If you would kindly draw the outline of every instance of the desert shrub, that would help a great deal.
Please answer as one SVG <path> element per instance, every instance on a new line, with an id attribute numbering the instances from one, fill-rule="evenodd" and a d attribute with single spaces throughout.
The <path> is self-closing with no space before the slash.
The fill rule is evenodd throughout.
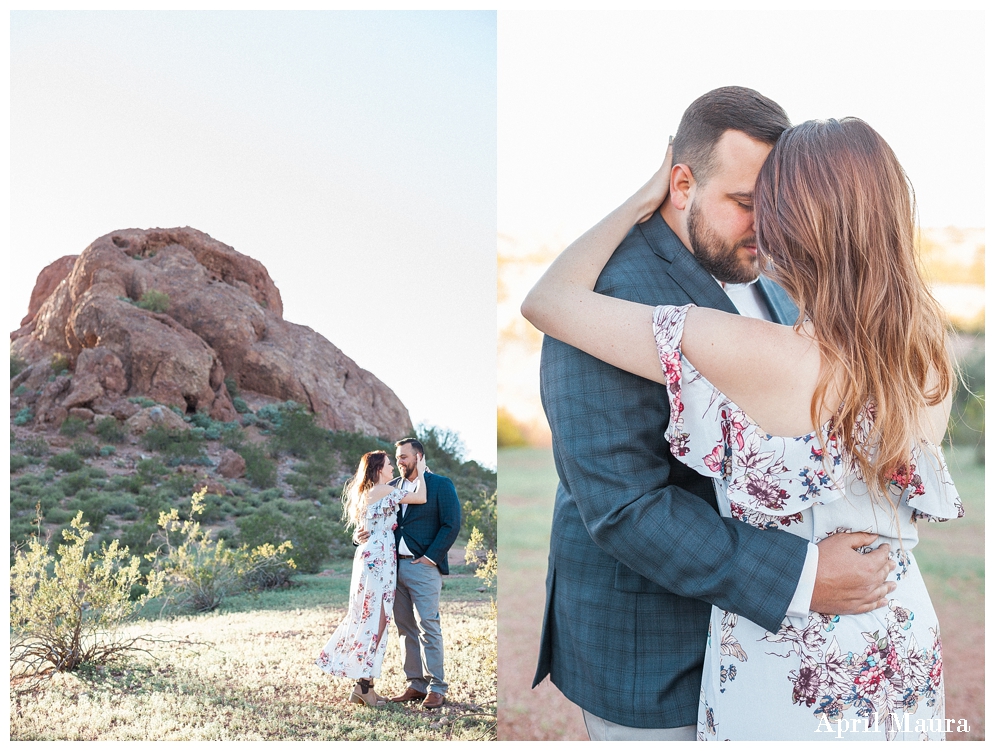
<path id="1" fill-rule="evenodd" d="M 254 585 L 252 578 L 254 571 L 278 568 L 281 562 L 293 568 L 293 561 L 283 557 L 291 547 L 290 543 L 254 549 L 229 547 L 224 539 L 212 539 L 196 519 L 204 510 L 205 489 L 191 497 L 191 518 L 181 522 L 176 508 L 161 514 L 159 520 L 162 544 L 155 555 L 156 565 L 164 574 L 169 602 L 180 608 L 203 612 L 216 609 L 226 597 Z"/>
<path id="2" fill-rule="evenodd" d="M 137 307 L 157 313 L 164 313 L 168 311 L 170 303 L 168 294 L 153 289 L 145 292 L 138 301 Z"/>
<path id="3" fill-rule="evenodd" d="M 56 375 L 66 374 L 70 370 L 71 364 L 69 360 L 65 355 L 60 353 L 52 356 L 50 363 L 51 370 Z"/>
<path id="4" fill-rule="evenodd" d="M 254 486 L 260 488 L 270 488 L 275 485 L 277 477 L 277 466 L 275 461 L 270 458 L 261 446 L 254 444 L 247 443 L 236 449 L 246 463 L 245 477 Z"/>
<path id="5" fill-rule="evenodd" d="M 362 455 L 370 451 L 383 450 L 393 456 L 395 448 L 393 443 L 382 439 L 355 432 L 336 431 L 328 433 L 328 441 L 330 446 L 341 455 L 343 460 L 351 471 L 355 470 Z"/>
<path id="6" fill-rule="evenodd" d="M 351 546 L 351 538 L 340 522 L 329 513 L 321 510 L 293 510 L 286 506 L 290 514 L 280 513 L 271 506 L 279 506 L 278 502 L 264 505 L 253 514 L 240 517 L 236 520 L 239 531 L 239 541 L 251 548 L 270 542 L 290 542 L 293 546 L 293 557 L 297 570 L 306 573 L 317 573 L 330 557 L 334 546 Z"/>
<path id="7" fill-rule="evenodd" d="M 119 536 L 120 544 L 127 547 L 137 555 L 144 556 L 156 549 L 156 536 L 159 529 L 154 522 L 146 518 L 140 518 L 125 526 Z M 146 562 L 144 568 L 149 569 L 150 565 Z"/>
<path id="8" fill-rule="evenodd" d="M 105 445 L 100 448 L 99 453 L 100 456 L 105 458 L 112 455 L 116 453 L 116 447 L 109 445 Z"/>
<path id="9" fill-rule="evenodd" d="M 60 507 L 54 506 L 46 511 L 43 518 L 47 523 L 63 525 L 73 519 L 75 514 Z"/>
<path id="10" fill-rule="evenodd" d="M 123 635 L 121 627 L 135 618 L 139 609 L 149 597 L 158 595 L 162 588 L 162 575 L 155 573 L 144 579 L 139 571 L 140 561 L 115 541 L 95 552 L 87 552 L 93 535 L 82 520 L 82 514 L 77 514 L 63 534 L 65 542 L 59 545 L 54 557 L 37 538 L 32 538 L 24 549 L 16 551 L 10 573 L 10 648 L 11 674 L 34 678 L 46 670 L 70 671 L 87 664 L 99 664 L 116 655 L 140 648 L 144 637 Z M 132 587 L 137 584 L 145 586 L 149 594 L 137 601 L 130 599 Z"/>
<path id="11" fill-rule="evenodd" d="M 146 431 L 140 440 L 140 445 L 147 450 L 160 452 L 165 451 L 171 441 L 171 433 L 166 429 L 158 426 L 154 426 Z"/>
<path id="12" fill-rule="evenodd" d="M 99 454 L 99 448 L 92 440 L 87 437 L 81 437 L 72 443 L 72 451 L 82 457 L 91 457 Z"/>
<path id="13" fill-rule="evenodd" d="M 233 397 L 232 402 L 233 406 L 237 413 L 244 415 L 250 412 L 250 408 L 245 400 L 239 397 Z"/>
<path id="14" fill-rule="evenodd" d="M 225 425 L 222 429 L 221 440 L 223 446 L 236 451 L 245 443 L 245 433 L 237 423 L 230 423 Z"/>
<path id="15" fill-rule="evenodd" d="M 86 421 L 75 417 L 68 417 L 62 424 L 59 431 L 61 435 L 72 437 L 79 436 L 87 430 L 88 424 Z"/>
<path id="16" fill-rule="evenodd" d="M 94 431 L 97 436 L 107 443 L 116 444 L 123 443 L 126 437 L 125 431 L 116 418 L 108 416 L 100 420 L 96 421 Z"/>
<path id="17" fill-rule="evenodd" d="M 331 447 L 328 438 L 328 432 L 317 425 L 315 415 L 307 411 L 302 407 L 298 406 L 291 409 L 281 409 L 281 420 L 273 430 L 273 445 L 277 450 L 287 452 L 299 458 L 307 458 L 330 455 Z"/>
<path id="18" fill-rule="evenodd" d="M 247 563 L 243 577 L 244 586 L 248 589 L 255 590 L 261 590 L 270 589 L 287 585 L 291 576 L 297 568 L 295 558 L 286 558 L 286 552 L 292 549 L 292 543 L 286 541 L 279 546 L 267 543 L 248 551 Z"/>
<path id="19" fill-rule="evenodd" d="M 10 378 L 12 379 L 23 371 L 27 366 L 27 362 L 18 356 L 11 354 L 10 357 Z"/>
<path id="20" fill-rule="evenodd" d="M 90 525 L 90 529 L 99 530 L 106 518 L 108 512 L 107 505 L 108 507 L 107 498 L 101 494 L 97 493 L 85 498 L 79 497 L 73 502 L 67 502 L 68 507 L 75 512 L 81 512 L 83 515 L 83 520 Z"/>
<path id="21" fill-rule="evenodd" d="M 247 427 L 255 425 L 259 422 L 257 417 L 253 412 L 249 412 L 241 415 L 240 420 L 240 424 L 245 427 Z"/>
<path id="22" fill-rule="evenodd" d="M 239 389 L 236 380 L 232 377 L 229 376 L 224 379 L 224 384 L 228 392 L 230 397 L 233 399 L 239 396 Z"/>
<path id="23" fill-rule="evenodd" d="M 29 389 L 23 384 L 21 384 L 14 390 L 13 395 L 15 397 L 20 397 L 25 395 L 29 393 Z"/>
<path id="24" fill-rule="evenodd" d="M 168 462 L 172 467 L 181 464 L 203 464 L 207 457 L 203 452 L 204 430 L 200 428 L 192 428 L 184 430 L 168 430 L 158 426 L 147 430 L 140 442 L 143 447 L 151 451 L 157 451 L 165 454 Z"/>
<path id="25" fill-rule="evenodd" d="M 59 489 L 64 496 L 73 496 L 78 492 L 90 486 L 91 480 L 89 473 L 85 469 L 81 469 L 67 474 L 58 482 Z"/>
<path id="26" fill-rule="evenodd" d="M 161 476 L 169 474 L 169 470 L 165 466 L 159 459 L 153 458 L 140 460 L 136 466 L 136 476 L 142 485 L 152 485 L 156 483 Z"/>
<path id="27" fill-rule="evenodd" d="M 30 465 L 28 457 L 22 455 L 12 454 L 10 457 L 10 472 L 16 472 Z"/>
<path id="28" fill-rule="evenodd" d="M 134 396 L 136 397 L 131 397 L 127 400 L 143 409 L 146 408 L 156 406 L 157 403 L 153 400 L 147 397 L 141 396 Z"/>
<path id="29" fill-rule="evenodd" d="M 49 447 L 47 442 L 42 438 L 34 438 L 22 442 L 22 449 L 25 455 L 33 457 L 43 457 L 49 453 Z"/>
<path id="30" fill-rule="evenodd" d="M 317 498 L 320 492 L 326 488 L 329 481 L 329 476 L 334 468 L 334 461 L 331 454 L 316 456 L 305 462 L 295 464 L 293 468 L 294 471 L 286 476 L 285 480 L 295 491 L 300 497 L 312 499 Z"/>
<path id="31" fill-rule="evenodd" d="M 24 407 L 18 411 L 13 419 L 14 424 L 18 426 L 23 426 L 28 424 L 34 420 L 34 414 L 31 407 Z"/>
<path id="32" fill-rule="evenodd" d="M 488 550 L 497 550 L 497 492 L 488 495 L 482 492 L 475 498 L 467 498 L 462 501 L 462 529 L 478 530 L 482 545 Z"/>
<path id="33" fill-rule="evenodd" d="M 61 470 L 67 472 L 74 472 L 80 469 L 84 464 L 83 460 L 75 453 L 70 451 L 58 454 L 51 457 L 48 462 L 48 467 L 55 470 Z"/>

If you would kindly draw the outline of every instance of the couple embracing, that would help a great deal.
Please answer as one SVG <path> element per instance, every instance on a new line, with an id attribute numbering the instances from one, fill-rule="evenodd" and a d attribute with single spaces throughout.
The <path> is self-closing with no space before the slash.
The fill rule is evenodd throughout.
<path id="1" fill-rule="evenodd" d="M 697 740 L 943 739 L 944 706 L 939 625 L 914 557 L 918 522 L 956 518 L 964 513 L 939 449 L 949 415 L 954 372 L 947 353 L 943 315 L 918 272 L 914 248 L 914 200 L 903 170 L 886 142 L 860 119 L 810 121 L 792 128 L 781 106 L 750 89 L 726 86 L 700 97 L 685 112 L 662 169 L 633 196 L 560 255 L 526 299 L 522 313 L 545 333 L 540 384 L 558 475 L 537 683 L 547 677 L 582 708 L 591 739 Z"/>
<path id="2" fill-rule="evenodd" d="M 384 450 L 364 453 L 354 477 L 346 484 L 343 495 L 343 514 L 358 546 L 354 560 L 347 617 L 334 632 L 315 662 L 327 674 L 357 680 L 349 701 L 372 706 L 384 707 L 388 701 L 398 703 L 420 701 L 426 710 L 443 706 L 448 687 L 444 677 L 444 653 L 439 607 L 443 576 L 448 574 L 448 552 L 460 532 L 461 518 L 460 503 L 451 479 L 429 472 L 421 442 L 408 437 L 395 443 L 397 465 L 402 476 L 395 478 L 390 458 Z M 380 675 L 390 621 L 396 620 L 408 688 L 389 700 L 376 693 L 372 683 Z"/>

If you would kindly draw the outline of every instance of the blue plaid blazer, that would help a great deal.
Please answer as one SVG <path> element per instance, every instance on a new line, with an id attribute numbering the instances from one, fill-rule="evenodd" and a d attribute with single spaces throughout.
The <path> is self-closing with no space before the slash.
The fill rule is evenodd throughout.
<path id="1" fill-rule="evenodd" d="M 559 479 L 552 525 L 547 580 L 547 596 L 535 686 L 548 675 L 568 699 L 597 716 L 629 727 L 664 728 L 695 724 L 711 602 L 772 630 L 778 630 L 798 583 L 808 542 L 785 531 L 762 531 L 741 522 L 719 517 L 712 483 L 672 458 L 663 432 L 669 420 L 669 403 L 663 385 L 623 372 L 557 340 L 545 336 L 541 362 L 541 398 L 552 432 L 554 458 Z M 738 312 L 713 278 L 701 267 L 658 213 L 631 230 L 599 277 L 597 292 L 650 305 L 693 303 L 730 312 Z M 758 284 L 776 321 L 792 324 L 798 311 L 781 288 L 762 278 Z"/>
<path id="2" fill-rule="evenodd" d="M 394 544 L 399 545 L 402 534 L 412 554 L 417 557 L 426 556 L 436 564 L 441 574 L 448 575 L 448 551 L 458 536 L 461 525 L 461 507 L 454 485 L 449 478 L 429 472 L 425 474 L 427 500 L 425 504 L 407 505 L 403 518 L 399 513 Z M 396 478 L 391 484 L 396 486 L 401 479 Z"/>

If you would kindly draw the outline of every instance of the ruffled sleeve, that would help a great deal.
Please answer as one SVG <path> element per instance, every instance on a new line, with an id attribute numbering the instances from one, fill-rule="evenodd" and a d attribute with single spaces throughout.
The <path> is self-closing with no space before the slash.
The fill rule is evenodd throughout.
<path id="1" fill-rule="evenodd" d="M 724 394 L 716 388 L 683 356 L 680 350 L 688 306 L 659 306 L 654 313 L 654 333 L 670 403 L 670 420 L 665 434 L 675 458 L 702 475 L 724 480 L 731 516 L 760 527 L 786 527 L 801 521 L 801 512 L 814 505 L 830 503 L 843 497 L 843 488 L 836 478 L 842 475 L 839 471 L 841 461 L 831 440 L 825 450 L 821 449 L 816 433 L 797 437 L 780 437 L 769 435 Z"/>
<path id="2" fill-rule="evenodd" d="M 670 420 L 665 435 L 670 445 L 673 456 L 702 475 L 713 477 L 728 477 L 730 452 L 725 444 L 723 425 L 725 418 L 723 410 L 728 401 L 694 370 L 682 356 L 681 345 L 686 315 L 691 306 L 665 306 L 655 308 L 653 321 L 654 335 L 661 364 L 666 380 L 666 387 L 670 405 Z"/>
<path id="3" fill-rule="evenodd" d="M 945 521 L 962 517 L 965 513 L 963 505 L 948 469 L 941 448 L 925 441 L 914 449 L 909 468 L 904 472 L 897 472 L 894 479 L 896 483 L 908 487 L 903 500 L 913 511 L 913 519 L 931 521 Z"/>
<path id="4" fill-rule="evenodd" d="M 368 519 L 379 513 L 388 513 L 397 508 L 410 491 L 394 488 L 377 502 L 368 505 L 366 514 Z"/>

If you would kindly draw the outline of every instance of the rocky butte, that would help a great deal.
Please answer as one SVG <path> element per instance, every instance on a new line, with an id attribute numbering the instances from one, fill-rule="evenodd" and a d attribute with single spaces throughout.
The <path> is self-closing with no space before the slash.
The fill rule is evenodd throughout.
<path id="1" fill-rule="evenodd" d="M 238 418 L 224 380 L 231 377 L 248 400 L 256 396 L 280 401 L 293 400 L 311 409 L 322 427 L 394 438 L 413 433 L 408 411 L 392 390 L 312 329 L 284 320 L 281 294 L 261 263 L 193 228 L 119 230 L 99 238 L 77 256 L 64 256 L 42 270 L 32 291 L 28 313 L 11 337 L 11 353 L 28 364 L 11 382 L 12 391 L 22 385 L 30 396 L 37 426 L 58 426 L 70 414 L 86 419 L 102 413 L 126 420 L 140 409 L 127 398 L 141 395 L 189 413 L 206 412 L 215 420 L 230 421 Z M 62 357 L 73 376 L 61 375 L 50 381 L 53 361 Z"/>

